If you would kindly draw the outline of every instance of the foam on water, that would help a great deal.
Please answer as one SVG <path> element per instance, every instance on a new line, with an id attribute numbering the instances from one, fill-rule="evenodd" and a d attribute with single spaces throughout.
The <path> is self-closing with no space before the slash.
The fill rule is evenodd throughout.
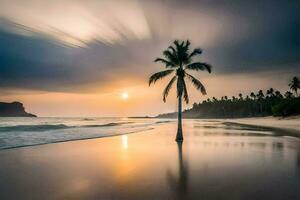
<path id="1" fill-rule="evenodd" d="M 74 140 L 104 137 L 137 132 L 148 130 L 159 124 L 171 122 L 173 120 L 147 119 L 139 119 L 117 118 L 0 118 L 0 149 L 4 149 L 18 147 L 59 142 Z"/>

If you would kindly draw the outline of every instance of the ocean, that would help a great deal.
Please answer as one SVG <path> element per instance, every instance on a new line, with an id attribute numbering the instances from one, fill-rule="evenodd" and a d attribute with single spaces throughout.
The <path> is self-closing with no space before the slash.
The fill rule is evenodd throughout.
<path id="1" fill-rule="evenodd" d="M 168 123 L 175 120 L 155 119 L 145 119 L 123 118 L 48 118 L 44 117 L 32 118 L 18 117 L 14 118 L 10 117 L 8 118 L 0 118 L 0 149 L 5 149 L 26 146 L 68 141 L 112 136 L 124 134 L 134 133 L 142 131 L 149 130 L 162 123 Z"/>

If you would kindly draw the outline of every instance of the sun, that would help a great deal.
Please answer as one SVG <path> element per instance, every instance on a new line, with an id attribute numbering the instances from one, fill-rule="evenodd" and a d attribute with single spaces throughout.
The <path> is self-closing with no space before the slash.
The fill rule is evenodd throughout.
<path id="1" fill-rule="evenodd" d="M 123 100 L 127 100 L 129 97 L 128 93 L 127 92 L 123 92 L 121 95 L 121 97 Z"/>

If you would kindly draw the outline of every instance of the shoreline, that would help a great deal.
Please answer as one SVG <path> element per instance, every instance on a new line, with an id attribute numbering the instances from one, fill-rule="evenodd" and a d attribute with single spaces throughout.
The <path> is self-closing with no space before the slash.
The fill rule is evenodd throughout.
<path id="1" fill-rule="evenodd" d="M 16 146 L 12 147 L 0 148 L 0 152 L 2 151 L 14 149 L 30 147 L 46 145 L 56 144 L 60 143 L 64 143 L 76 141 L 80 141 L 89 140 L 105 138 L 114 137 L 119 136 L 132 134 L 141 133 L 145 131 L 149 131 L 155 129 L 153 128 L 148 128 L 148 129 L 137 131 L 127 132 L 129 133 L 123 133 L 111 135 L 99 136 L 95 137 L 83 138 L 72 139 L 60 141 L 49 142 L 45 143 L 34 144 L 28 145 Z"/>
<path id="2" fill-rule="evenodd" d="M 236 125 L 251 128 L 258 128 L 263 130 L 264 131 L 270 131 L 274 133 L 275 135 L 273 136 L 287 137 L 291 137 L 295 138 L 300 139 L 300 132 L 297 130 L 285 128 L 280 128 L 267 126 L 255 125 L 242 123 L 234 122 L 223 122 L 223 124 L 230 125 Z"/>
<path id="3" fill-rule="evenodd" d="M 226 122 L 228 122 L 240 124 L 252 126 L 261 127 L 272 129 L 279 131 L 285 131 L 297 133 L 300 137 L 300 116 L 294 116 L 286 118 L 279 118 L 271 116 L 267 117 L 260 117 L 248 118 L 228 119 L 219 119 L 219 121 Z"/>
<path id="4" fill-rule="evenodd" d="M 204 120 L 202 121 L 212 120 L 220 122 L 226 125 L 235 125 L 247 127 L 252 128 L 259 128 L 265 131 L 272 131 L 274 134 L 274 136 L 288 136 L 300 139 L 300 116 L 294 116 L 287 118 L 265 117 L 242 118 L 232 119 L 183 119 L 186 120 Z M 130 134 L 141 133 L 145 131 L 153 130 L 154 128 L 152 127 L 146 130 L 136 131 L 126 133 L 122 133 L 113 135 L 108 135 L 92 137 L 83 138 L 79 138 L 66 140 L 49 142 L 34 144 L 25 145 L 8 147 L 0 148 L 0 151 L 3 151 L 13 149 L 23 148 L 36 146 L 70 142 L 75 141 L 85 140 L 89 140 L 105 138 L 118 136 Z"/>

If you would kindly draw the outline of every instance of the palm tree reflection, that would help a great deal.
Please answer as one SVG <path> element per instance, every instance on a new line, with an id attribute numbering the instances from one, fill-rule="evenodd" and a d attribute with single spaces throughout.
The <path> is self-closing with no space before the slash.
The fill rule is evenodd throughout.
<path id="1" fill-rule="evenodd" d="M 182 142 L 177 142 L 178 148 L 178 176 L 174 175 L 169 169 L 167 172 L 167 180 L 173 192 L 177 199 L 187 199 L 188 181 L 188 169 L 186 160 L 184 160 L 182 152 Z"/>

